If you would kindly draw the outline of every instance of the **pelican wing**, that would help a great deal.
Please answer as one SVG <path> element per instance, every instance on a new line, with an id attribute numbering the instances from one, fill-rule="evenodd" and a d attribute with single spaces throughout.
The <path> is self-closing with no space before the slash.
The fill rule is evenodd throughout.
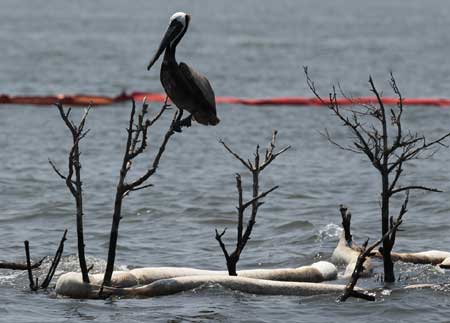
<path id="1" fill-rule="evenodd" d="M 182 62 L 179 65 L 182 74 L 188 83 L 193 92 L 195 93 L 198 98 L 203 98 L 209 106 L 215 108 L 215 97 L 214 92 L 212 88 L 208 79 L 203 75 L 193 69 L 186 64 Z"/>

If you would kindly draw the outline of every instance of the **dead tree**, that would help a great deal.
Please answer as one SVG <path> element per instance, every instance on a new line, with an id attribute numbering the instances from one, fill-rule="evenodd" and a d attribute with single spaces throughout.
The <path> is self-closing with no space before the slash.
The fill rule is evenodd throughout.
<path id="1" fill-rule="evenodd" d="M 66 229 L 62 237 L 59 245 L 54 257 L 52 261 L 52 263 L 46 276 L 41 286 L 42 289 L 46 289 L 49 285 L 55 273 L 62 256 L 64 248 L 64 242 L 68 239 L 66 238 L 67 232 L 69 230 Z"/>
<path id="2" fill-rule="evenodd" d="M 409 190 L 422 190 L 436 192 L 440 190 L 420 185 L 412 185 L 400 186 L 399 181 L 406 163 L 423 156 L 426 152 L 433 154 L 438 146 L 444 146 L 445 139 L 450 136 L 449 132 L 439 138 L 428 142 L 424 136 L 410 131 L 405 131 L 402 126 L 403 104 L 403 98 L 394 78 L 391 72 L 390 85 L 398 100 L 396 107 L 386 108 L 372 78 L 369 78 L 370 91 L 377 97 L 374 104 L 364 105 L 362 109 L 352 108 L 343 108 L 339 106 L 335 86 L 326 101 L 318 93 L 306 67 L 304 69 L 308 86 L 314 94 L 322 103 L 327 104 L 332 111 L 349 131 L 352 135 L 353 145 L 343 145 L 335 141 L 326 129 L 325 135 L 329 141 L 341 149 L 366 156 L 374 168 L 378 171 L 381 181 L 381 210 L 382 236 L 385 236 L 394 220 L 390 216 L 390 198 L 397 194 Z M 381 251 L 383 255 L 385 282 L 395 282 L 391 252 L 395 240 L 384 239 Z"/>
<path id="3" fill-rule="evenodd" d="M 29 286 L 32 291 L 37 291 L 38 289 L 38 281 L 37 277 L 35 282 L 34 280 L 31 266 L 31 260 L 29 248 L 29 242 L 30 241 L 26 240 L 24 242 L 25 251 L 26 255 L 27 267 L 29 282 L 30 282 Z"/>
<path id="4" fill-rule="evenodd" d="M 338 299 L 339 302 L 344 302 L 350 297 L 361 298 L 370 301 L 375 301 L 375 297 L 367 294 L 356 291 L 354 289 L 361 274 L 364 270 L 364 264 L 367 258 L 371 256 L 372 251 L 385 240 L 395 241 L 395 237 L 399 227 L 401 225 L 403 216 L 407 211 L 407 206 L 409 198 L 409 191 L 407 191 L 406 197 L 400 211 L 399 215 L 396 220 L 392 222 L 389 231 L 380 239 L 371 245 L 372 246 L 367 247 L 369 239 L 366 240 L 362 246 L 362 247 L 352 274 L 349 281 L 344 290 L 344 292 Z"/>
<path id="5" fill-rule="evenodd" d="M 158 150 L 154 158 L 149 167 L 143 175 L 135 179 L 130 182 L 126 182 L 126 178 L 135 158 L 143 153 L 147 147 L 148 141 L 148 130 L 161 116 L 165 112 L 169 106 L 167 96 L 166 101 L 157 115 L 151 120 L 146 118 L 148 111 L 148 105 L 144 100 L 141 112 L 137 119 L 137 124 L 135 124 L 135 117 L 136 105 L 133 99 L 131 113 L 127 130 L 127 138 L 125 150 L 119 176 L 119 180 L 117 185 L 114 206 L 114 210 L 110 238 L 107 264 L 103 282 L 103 286 L 111 286 L 111 279 L 114 267 L 119 226 L 120 222 L 122 218 L 121 213 L 123 199 L 131 192 L 147 188 L 152 186 L 152 184 L 144 184 L 156 171 L 169 139 L 175 134 L 174 128 L 177 123 L 179 112 L 175 113 L 173 118 Z"/>
<path id="6" fill-rule="evenodd" d="M 83 229 L 83 200 L 81 174 L 80 152 L 79 145 L 80 141 L 86 136 L 89 130 L 84 131 L 85 122 L 90 108 L 87 108 L 78 125 L 69 119 L 71 111 L 70 107 L 65 113 L 62 105 L 59 103 L 56 105 L 59 111 L 60 115 L 66 126 L 71 132 L 73 142 L 68 157 L 68 171 L 67 175 L 63 175 L 51 160 L 48 161 L 58 176 L 65 181 L 66 185 L 76 201 L 76 213 L 77 235 L 78 254 L 80 267 L 84 283 L 89 283 L 88 269 L 85 257 L 85 247 Z M 75 179 L 72 178 L 75 173 Z"/>
<path id="7" fill-rule="evenodd" d="M 353 242 L 353 238 L 351 232 L 351 214 L 348 210 L 348 208 L 343 205 L 340 205 L 340 211 L 342 219 L 342 225 L 344 232 L 344 236 L 346 241 L 349 246 L 352 246 Z"/>
<path id="8" fill-rule="evenodd" d="M 40 288 L 45 290 L 49 285 L 55 273 L 58 266 L 63 253 L 64 247 L 64 242 L 66 241 L 67 229 L 66 229 L 62 237 L 54 257 L 52 263 L 44 280 L 42 284 L 39 287 L 38 277 L 34 280 L 32 271 L 33 267 L 31 264 L 31 260 L 29 246 L 29 240 L 24 241 L 25 252 L 26 256 L 26 269 L 28 272 L 28 276 L 30 284 L 29 284 L 31 291 L 36 291 Z M 44 258 L 39 262 L 42 262 Z"/>
<path id="9" fill-rule="evenodd" d="M 274 131 L 271 142 L 265 152 L 264 157 L 262 161 L 259 150 L 259 144 L 256 148 L 253 164 L 249 159 L 246 161 L 225 144 L 221 139 L 220 142 L 230 154 L 231 154 L 245 166 L 252 173 L 252 198 L 244 203 L 241 174 L 236 174 L 236 183 L 238 194 L 238 200 L 237 213 L 238 217 L 237 236 L 236 246 L 233 252 L 229 254 L 222 238 L 226 232 L 226 228 L 219 234 L 216 228 L 216 233 L 215 237 L 219 244 L 225 256 L 227 265 L 228 272 L 230 276 L 237 276 L 236 267 L 237 263 L 244 248 L 250 237 L 253 227 L 256 222 L 257 209 L 263 204 L 260 200 L 273 191 L 278 188 L 278 185 L 262 193 L 259 193 L 259 175 L 275 158 L 290 148 L 289 145 L 278 152 L 274 153 L 277 131 Z M 244 216 L 245 210 L 251 206 L 251 214 L 247 225 L 244 232 Z"/>

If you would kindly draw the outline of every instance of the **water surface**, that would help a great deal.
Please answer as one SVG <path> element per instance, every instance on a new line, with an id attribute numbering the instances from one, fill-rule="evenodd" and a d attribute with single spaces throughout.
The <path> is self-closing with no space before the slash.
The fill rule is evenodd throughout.
<path id="1" fill-rule="evenodd" d="M 449 3 L 445 1 L 329 1 L 266 1 L 244 0 L 237 3 L 193 1 L 178 2 L 154 1 L 79 1 L 73 2 L 0 0 L 0 14 L 0 93 L 18 94 L 86 93 L 112 95 L 124 90 L 162 91 L 157 69 L 147 72 L 145 68 L 173 12 L 181 10 L 192 13 L 192 23 L 176 54 L 209 77 L 217 95 L 251 97 L 310 95 L 301 68 L 307 64 L 319 88 L 326 96 L 332 83 L 339 82 L 351 95 L 367 95 L 369 73 L 386 96 L 392 94 L 387 83 L 389 70 L 394 72 L 404 96 L 449 96 Z M 362 156 L 344 153 L 332 146 L 318 133 L 326 127 L 339 139 L 348 138 L 337 120 L 327 109 L 280 107 L 221 106 L 217 107 L 222 122 L 216 128 L 195 126 L 172 139 L 157 174 L 152 178 L 153 188 L 133 193 L 124 203 L 117 257 L 117 266 L 188 266 L 211 269 L 225 269 L 225 262 L 214 237 L 214 229 L 228 227 L 227 243 L 232 243 L 236 201 L 234 174 L 242 171 L 245 185 L 250 179 L 240 164 L 224 151 L 217 139 L 222 138 L 238 152 L 251 158 L 255 144 L 266 145 L 273 129 L 279 129 L 279 146 L 292 145 L 292 149 L 274 162 L 261 179 L 262 189 L 280 185 L 260 210 L 252 238 L 241 258 L 239 268 L 274 268 L 305 265 L 330 256 L 339 235 L 339 203 L 347 203 L 353 211 L 353 224 L 356 240 L 379 237 L 379 178 Z M 448 291 L 394 291 L 390 296 L 378 290 L 379 300 L 373 304 L 352 300 L 346 304 L 335 303 L 335 296 L 291 297 L 246 295 L 218 288 L 205 288 L 177 295 L 151 299 L 107 301 L 83 301 L 55 298 L 52 293 L 29 293 L 25 273 L 0 272 L 0 320 L 19 322 L 39 321 L 64 322 L 87 320 L 102 322 L 138 322 L 145 321 L 178 322 L 254 322 L 343 321 L 443 321 L 450 313 Z M 69 228 L 66 255 L 58 273 L 77 269 L 73 201 L 63 182 L 51 172 L 48 157 L 64 170 L 70 138 L 54 107 L 0 107 L 0 258 L 6 260 L 23 259 L 23 240 L 29 239 L 33 258 L 53 254 L 64 228 Z M 129 108 L 128 103 L 93 110 L 88 119 L 89 135 L 81 144 L 85 195 L 86 250 L 97 271 L 102 270 L 106 256 L 115 187 L 123 151 Z M 449 230 L 450 150 L 444 149 L 428 160 L 413 162 L 406 170 L 405 184 L 421 183 L 445 190 L 439 194 L 416 192 L 411 195 L 410 208 L 396 246 L 396 251 L 449 250 Z M 449 110 L 426 107 L 408 108 L 404 125 L 435 138 L 449 128 Z M 448 274 L 440 273 L 430 266 L 396 266 L 404 280 L 399 285 L 411 282 L 448 281 Z M 149 154 L 137 161 L 135 177 L 146 167 L 170 120 L 169 114 L 151 132 Z M 361 282 L 372 289 L 381 286 L 374 278 Z M 158 105 L 152 105 L 151 113 L 156 113 Z M 74 111 L 75 120 L 83 111 Z"/>

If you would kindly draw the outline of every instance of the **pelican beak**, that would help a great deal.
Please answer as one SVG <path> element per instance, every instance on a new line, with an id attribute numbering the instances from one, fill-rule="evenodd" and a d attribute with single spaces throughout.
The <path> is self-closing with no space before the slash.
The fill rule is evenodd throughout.
<path id="1" fill-rule="evenodd" d="M 164 35 L 162 40 L 156 53 L 149 63 L 147 67 L 148 71 L 150 69 L 158 59 L 162 53 L 179 32 L 179 25 L 178 27 L 176 23 L 171 23 L 168 28 L 165 34 Z"/>

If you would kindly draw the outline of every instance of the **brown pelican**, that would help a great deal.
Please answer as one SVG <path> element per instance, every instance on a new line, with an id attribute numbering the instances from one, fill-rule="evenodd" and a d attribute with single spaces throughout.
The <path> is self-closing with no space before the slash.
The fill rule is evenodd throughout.
<path id="1" fill-rule="evenodd" d="M 220 121 L 216 114 L 215 97 L 214 92 L 207 78 L 183 62 L 177 63 L 175 56 L 176 47 L 186 32 L 190 21 L 190 15 L 182 12 L 177 12 L 171 16 L 167 30 L 156 53 L 148 65 L 148 71 L 153 65 L 165 49 L 165 53 L 160 72 L 160 80 L 167 94 L 172 101 L 181 111 L 178 120 L 178 124 L 175 130 L 180 131 L 181 126 L 190 126 L 190 122 L 192 118 L 201 124 L 206 125 L 216 125 Z M 186 110 L 192 114 L 185 119 L 181 121 L 182 110 Z"/>

